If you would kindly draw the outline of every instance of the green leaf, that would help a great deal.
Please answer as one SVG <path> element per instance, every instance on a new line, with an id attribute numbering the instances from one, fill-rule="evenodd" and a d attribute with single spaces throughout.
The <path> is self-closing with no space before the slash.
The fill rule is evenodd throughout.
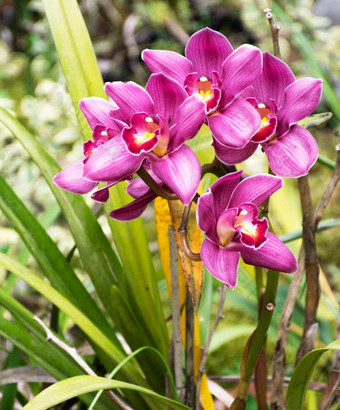
<path id="1" fill-rule="evenodd" d="M 83 331 L 87 335 L 91 338 L 94 343 L 98 346 L 110 357 L 117 363 L 121 362 L 125 357 L 124 353 L 114 345 L 110 339 L 78 309 L 68 300 L 37 275 L 29 270 L 27 268 L 5 255 L 0 254 L 0 265 L 11 271 L 22 279 L 57 306 L 62 311 L 66 313 Z M 125 367 L 131 376 L 143 383 L 143 382 L 139 374 L 132 365 Z"/>
<path id="2" fill-rule="evenodd" d="M 90 376 L 78 376 L 69 379 L 61 381 L 47 388 L 40 393 L 23 408 L 23 410 L 43 410 L 63 402 L 73 397 L 86 393 L 100 390 L 113 389 L 127 389 L 136 391 L 150 396 L 159 403 L 166 405 L 175 410 L 190 410 L 189 407 L 160 395 L 148 389 L 135 385 L 100 377 Z"/>
<path id="3" fill-rule="evenodd" d="M 5 110 L 0 107 L 0 120 L 13 134 L 20 142 L 37 165 L 58 202 L 68 223 L 86 271 L 90 276 L 98 295 L 107 311 L 112 315 L 110 289 L 112 285 L 119 281 L 123 284 L 122 270 L 121 266 L 109 243 L 95 217 L 81 196 L 67 192 L 54 185 L 52 181 L 53 177 L 60 171 L 59 167 L 51 156 L 45 150 L 37 140 L 26 130 L 24 126 Z"/>
<path id="4" fill-rule="evenodd" d="M 340 350 L 340 339 L 335 341 L 327 346 L 323 348 L 316 349 L 310 352 L 303 357 L 297 365 L 293 373 L 288 387 L 287 393 L 286 410 L 302 410 L 304 407 L 304 401 L 307 389 L 313 373 L 317 365 L 320 358 L 324 352 L 331 350 L 331 351 Z"/>
<path id="5" fill-rule="evenodd" d="M 144 351 L 149 350 L 155 353 L 161 360 L 166 371 L 167 376 L 169 377 L 169 381 L 172 397 L 176 400 L 178 400 L 178 397 L 174 380 L 171 370 L 168 365 L 167 362 L 157 349 L 147 346 L 138 349 L 126 357 L 123 362 L 120 363 L 110 374 L 108 378 L 112 379 L 119 370 L 129 361 L 140 353 Z M 104 390 L 99 390 L 89 409 L 92 410 L 103 391 Z"/>
<path id="6" fill-rule="evenodd" d="M 53 287 L 66 297 L 76 306 L 87 315 L 89 319 L 96 323 L 98 327 L 112 339 L 116 339 L 113 329 L 108 323 L 97 305 L 88 293 L 61 252 L 43 228 L 29 211 L 2 177 L 0 175 L 0 209 L 13 225 L 16 230 L 39 265 L 43 273 L 49 280 Z"/>
<path id="7" fill-rule="evenodd" d="M 213 142 L 211 132 L 208 127 L 208 126 L 204 124 L 196 136 L 190 140 L 187 141 L 186 145 L 187 145 L 196 153 L 203 150 L 211 147 Z"/>
<path id="8" fill-rule="evenodd" d="M 324 123 L 330 119 L 333 115 L 331 112 L 326 112 L 322 113 L 314 114 L 300 121 L 298 124 L 306 128 L 309 128 L 316 127 Z"/>
<path id="9" fill-rule="evenodd" d="M 65 77 L 77 118 L 85 140 L 92 134 L 91 130 L 84 116 L 78 106 L 80 99 L 91 96 L 106 97 L 103 88 L 103 83 L 91 42 L 83 19 L 80 12 L 78 4 L 75 0 L 43 0 L 46 13 Z"/>
<path id="10" fill-rule="evenodd" d="M 332 218 L 320 222 L 318 226 L 317 231 L 318 232 L 340 225 L 340 218 Z M 285 243 L 298 239 L 302 238 L 302 230 L 296 230 L 298 231 L 291 232 L 287 234 L 281 235 L 279 236 L 280 240 L 284 242 Z"/>

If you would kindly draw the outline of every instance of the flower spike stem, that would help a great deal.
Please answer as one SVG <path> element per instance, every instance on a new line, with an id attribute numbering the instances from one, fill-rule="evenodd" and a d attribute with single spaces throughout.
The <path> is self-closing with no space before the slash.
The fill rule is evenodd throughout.
<path id="1" fill-rule="evenodd" d="M 165 191 L 149 174 L 142 166 L 137 172 L 138 176 L 158 195 L 168 200 L 177 200 L 178 198 L 175 194 Z"/>
<path id="2" fill-rule="evenodd" d="M 188 257 L 189 258 L 195 261 L 201 261 L 201 258 L 199 253 L 194 253 L 191 249 L 188 242 L 187 233 L 187 224 L 191 206 L 191 203 L 190 205 L 185 207 L 184 210 L 181 224 L 179 228 L 178 229 L 183 247 L 183 248 L 185 252 Z"/>
<path id="3" fill-rule="evenodd" d="M 272 13 L 272 10 L 269 8 L 267 8 L 263 10 L 268 21 L 270 25 L 273 43 L 274 49 L 274 55 L 279 58 L 281 58 L 281 55 L 279 45 L 279 37 L 278 35 L 280 28 L 274 21 Z"/>
<path id="4" fill-rule="evenodd" d="M 229 410 L 245 410 L 248 394 L 249 384 L 259 355 L 269 327 L 275 306 L 275 301 L 278 283 L 279 275 L 278 271 L 268 270 L 266 287 L 261 314 L 257 327 L 250 337 L 244 351 L 241 363 L 241 376 L 238 391 L 238 395 Z"/>
<path id="5" fill-rule="evenodd" d="M 212 338 L 220 321 L 224 318 L 223 313 L 223 308 L 226 296 L 227 287 L 224 283 L 219 289 L 219 297 L 218 310 L 213 324 L 202 352 L 196 383 L 196 410 L 201 410 L 200 399 L 200 384 L 202 376 L 206 372 L 205 366 Z"/>

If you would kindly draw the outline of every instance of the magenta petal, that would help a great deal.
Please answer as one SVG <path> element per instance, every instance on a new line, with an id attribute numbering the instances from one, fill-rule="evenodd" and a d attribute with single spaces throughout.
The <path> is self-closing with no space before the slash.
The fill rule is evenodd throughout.
<path id="1" fill-rule="evenodd" d="M 140 167 L 145 157 L 145 155 L 134 156 L 128 152 L 120 136 L 117 136 L 99 147 L 96 151 L 89 159 L 84 166 L 83 177 L 96 181 L 104 181 L 104 182 L 120 180 L 125 178 L 135 173 Z"/>
<path id="2" fill-rule="evenodd" d="M 322 90 L 322 80 L 306 77 L 307 78 L 302 78 L 289 85 L 285 90 L 283 106 L 279 110 L 277 114 L 279 121 L 278 135 L 281 135 L 288 130 L 289 126 L 303 119 L 312 113 L 320 102 Z"/>
<path id="3" fill-rule="evenodd" d="M 254 143 L 251 141 L 242 148 L 238 149 L 227 147 L 221 144 L 214 138 L 213 146 L 215 150 L 216 157 L 223 163 L 229 165 L 234 165 L 240 163 L 248 158 L 256 151 L 258 144 Z"/>
<path id="4" fill-rule="evenodd" d="M 172 124 L 174 123 L 177 115 L 177 111 L 183 101 L 187 98 L 187 94 L 183 88 L 179 83 L 162 74 L 152 74 L 146 86 L 146 91 L 149 93 L 153 100 L 155 113 L 159 114 L 168 120 L 166 121 L 170 120 Z"/>
<path id="5" fill-rule="evenodd" d="M 82 176 L 83 172 L 83 161 L 81 160 L 67 167 L 56 175 L 53 180 L 56 185 L 63 189 L 71 192 L 80 194 L 84 194 L 89 192 L 96 187 L 97 183 L 92 181 L 87 180 Z"/>
<path id="6" fill-rule="evenodd" d="M 139 217 L 144 211 L 149 203 L 153 201 L 158 195 L 153 192 L 148 192 L 148 193 L 126 205 L 118 209 L 111 211 L 109 215 L 112 218 L 119 221 L 130 221 Z"/>
<path id="7" fill-rule="evenodd" d="M 120 182 L 121 181 L 117 181 L 113 182 L 107 183 L 108 184 L 104 187 L 96 191 L 91 195 L 91 199 L 101 203 L 106 203 L 109 198 L 109 188 L 114 185 L 118 182 Z"/>
<path id="8" fill-rule="evenodd" d="M 195 195 L 199 186 L 201 174 L 201 166 L 194 152 L 188 147 L 188 146 L 184 145 L 182 147 L 167 156 L 162 157 L 160 158 L 155 156 L 150 157 L 152 170 L 181 200 L 185 206 L 189 204 Z"/>
<path id="9" fill-rule="evenodd" d="M 297 263 L 296 259 L 290 250 L 272 233 L 268 232 L 267 234 L 268 240 L 260 249 L 254 249 L 243 246 L 242 249 L 240 246 L 241 256 L 245 263 L 265 268 L 287 273 L 293 273 L 297 271 Z"/>
<path id="10" fill-rule="evenodd" d="M 131 116 L 136 113 L 145 112 L 149 114 L 153 114 L 154 110 L 152 100 L 148 93 L 140 86 L 133 82 L 125 82 L 116 81 L 118 82 L 106 83 L 104 87 L 105 91 L 114 101 L 118 105 L 119 109 L 120 119 L 127 123 L 128 123 Z"/>
<path id="11" fill-rule="evenodd" d="M 238 148 L 243 148 L 250 140 L 260 127 L 261 121 L 261 116 L 254 107 L 241 97 L 239 97 L 233 101 L 233 103 L 223 110 L 207 118 L 209 127 L 215 139 L 221 144 L 229 147 Z"/>
<path id="12" fill-rule="evenodd" d="M 232 47 L 227 39 L 220 33 L 208 28 L 205 28 L 192 35 L 187 44 L 185 51 L 185 55 L 193 63 L 193 71 L 198 73 L 198 76 L 204 76 L 209 78 L 213 78 L 213 71 L 220 73 L 222 69 L 223 62 L 233 51 Z"/>
<path id="13" fill-rule="evenodd" d="M 142 57 L 143 61 L 147 64 L 150 70 L 154 73 L 163 73 L 173 79 L 179 82 L 183 86 L 186 76 L 193 71 L 192 65 L 190 61 L 181 55 L 177 53 L 172 51 L 158 50 L 153 50 L 147 49 L 142 52 Z"/>
<path id="14" fill-rule="evenodd" d="M 197 133 L 203 124 L 205 119 L 206 114 L 205 109 L 205 105 L 203 101 L 199 98 L 194 95 L 185 100 L 181 105 L 178 110 L 176 118 L 176 123 L 170 129 L 170 139 L 168 149 L 169 152 L 171 152 L 184 144 L 184 142 L 194 137 Z"/>
<path id="15" fill-rule="evenodd" d="M 98 125 L 103 125 L 109 128 L 117 129 L 116 125 L 110 116 L 110 111 L 115 109 L 116 107 L 114 104 L 102 98 L 94 97 L 83 98 L 79 103 L 79 106 L 86 118 L 91 128 L 94 129 Z"/>
<path id="16" fill-rule="evenodd" d="M 282 187 L 283 183 L 281 179 L 272 175 L 267 175 L 256 175 L 248 177 L 240 182 L 240 183 L 236 188 L 231 198 L 230 202 L 229 207 L 237 207 L 245 203 L 251 203 L 257 206 L 261 205 L 266 199 L 280 188 Z"/>
<path id="17" fill-rule="evenodd" d="M 226 60 L 223 65 L 223 77 L 221 89 L 222 91 L 222 97 L 220 103 L 220 107 L 223 108 L 232 101 L 261 74 L 262 68 L 262 55 L 260 50 L 253 46 L 245 44 L 233 52 Z"/>
<path id="18" fill-rule="evenodd" d="M 200 254 L 204 265 L 211 274 L 218 280 L 224 283 L 229 287 L 233 289 L 236 287 L 237 281 L 237 272 L 240 256 L 240 252 L 236 251 L 231 251 L 226 248 L 223 248 L 207 239 L 205 239 L 202 244 Z"/>
<path id="19" fill-rule="evenodd" d="M 205 194 L 201 195 L 198 200 L 196 213 L 197 223 L 200 230 L 203 231 L 206 236 L 211 240 L 218 243 L 218 239 L 216 231 L 216 224 L 217 220 L 215 214 L 215 210 L 214 199 L 213 195 L 209 189 Z"/>
<path id="20" fill-rule="evenodd" d="M 279 59 L 273 56 L 266 51 L 263 55 L 263 72 L 252 84 L 254 92 L 254 95 L 259 103 L 269 104 L 270 99 L 274 100 L 278 108 L 282 106 L 285 89 L 292 83 L 295 81 L 294 76 L 288 65 Z"/>
<path id="21" fill-rule="evenodd" d="M 318 154 L 318 145 L 314 138 L 308 130 L 298 125 L 293 125 L 287 134 L 282 137 L 278 138 L 263 146 L 264 151 L 268 157 L 269 166 L 276 175 L 283 177 L 292 177 L 296 178 L 307 174 L 309 170 L 316 161 Z"/>
<path id="22" fill-rule="evenodd" d="M 216 218 L 217 220 L 224 211 L 225 211 L 228 206 L 233 193 L 240 180 L 240 177 L 243 171 L 242 170 L 235 172 L 226 175 L 220 178 L 209 188 L 212 193 L 214 198 L 215 206 L 215 212 Z"/>

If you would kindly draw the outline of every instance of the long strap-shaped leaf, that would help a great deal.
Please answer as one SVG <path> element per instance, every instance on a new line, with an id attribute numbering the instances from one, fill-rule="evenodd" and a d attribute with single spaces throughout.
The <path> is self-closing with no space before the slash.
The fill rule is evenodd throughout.
<path id="1" fill-rule="evenodd" d="M 2 177 L 0 175 L 0 208 L 4 214 L 12 224 L 41 268 L 42 272 L 49 280 L 53 287 L 66 297 L 76 306 L 106 334 L 110 336 L 111 340 L 116 338 L 112 328 L 108 323 L 97 305 L 88 293 L 61 252 L 44 229 L 34 217 Z M 115 344 L 119 345 L 118 339 Z"/>
<path id="2" fill-rule="evenodd" d="M 52 183 L 53 177 L 61 170 L 55 161 L 46 151 L 37 140 L 26 129 L 26 128 L 4 109 L 0 107 L 0 120 L 13 134 L 23 146 L 37 165 L 58 202 L 63 212 L 73 236 L 86 271 L 89 275 L 104 306 L 110 314 L 112 314 L 110 288 L 119 281 L 123 281 L 121 266 L 109 243 L 95 217 L 81 196 L 72 194 L 60 189 Z"/>
<path id="3" fill-rule="evenodd" d="M 103 82 L 86 26 L 81 14 L 76 0 L 43 0 L 44 5 L 67 84 L 77 116 L 78 122 L 83 132 L 83 136 L 86 141 L 90 136 L 89 129 L 83 116 L 78 107 L 79 100 L 89 96 L 94 96 L 107 98 L 103 90 Z M 136 315 L 150 335 L 154 342 L 154 346 L 166 354 L 168 342 L 167 331 L 155 279 L 155 274 L 142 222 L 140 219 L 129 223 L 120 223 L 110 220 L 110 226 L 116 247 L 122 261 L 128 283 L 126 296 L 131 304 Z M 107 213 L 114 209 L 126 204 L 124 188 L 120 186 L 116 186 L 110 189 L 110 198 L 105 208 Z M 120 279 L 119 287 L 123 290 L 123 281 Z"/>
<path id="4" fill-rule="evenodd" d="M 287 410 L 302 410 L 304 407 L 304 401 L 309 382 L 321 356 L 325 352 L 329 350 L 333 351 L 336 350 L 340 350 L 340 339 L 333 342 L 327 346 L 323 348 L 316 349 L 310 352 L 303 357 L 298 364 L 295 369 L 292 375 L 288 388 L 287 392 L 286 407 Z"/>
<path id="5" fill-rule="evenodd" d="M 40 393 L 23 408 L 23 410 L 44 410 L 71 398 L 89 392 L 107 389 L 125 389 L 134 390 L 140 393 L 143 393 L 152 397 L 159 403 L 166 405 L 175 410 L 190 410 L 189 407 L 167 398 L 156 393 L 151 390 L 135 385 L 100 377 L 90 376 L 78 376 L 57 383 L 44 390 Z"/>
<path id="6" fill-rule="evenodd" d="M 64 379 L 68 377 L 73 377 L 82 373 L 76 364 L 70 364 L 60 351 L 53 349 L 51 345 L 47 343 L 36 339 L 22 326 L 20 326 L 0 317 L 0 336 L 11 342 L 20 348 L 20 350 L 29 356 L 33 361 L 41 366 L 57 379 Z M 98 410 L 107 410 L 113 407 L 111 406 L 106 406 L 101 403 L 97 403 Z M 93 399 L 89 396 L 81 396 L 85 403 L 89 404 Z"/>
<path id="7" fill-rule="evenodd" d="M 12 272 L 18 276 L 57 306 L 62 311 L 70 317 L 80 328 L 83 332 L 91 338 L 93 342 L 97 345 L 110 357 L 117 363 L 120 363 L 125 357 L 124 353 L 114 345 L 110 339 L 78 309 L 67 299 L 37 275 L 19 263 L 5 255 L 0 253 L 0 265 Z M 131 378 L 141 385 L 145 385 L 145 382 L 140 375 L 134 366 L 129 363 L 124 369 L 128 372 L 127 376 Z"/>

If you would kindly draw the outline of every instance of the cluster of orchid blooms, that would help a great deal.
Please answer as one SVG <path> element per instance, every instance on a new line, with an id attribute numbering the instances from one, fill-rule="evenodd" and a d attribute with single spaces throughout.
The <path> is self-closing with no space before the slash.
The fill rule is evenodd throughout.
<path id="1" fill-rule="evenodd" d="M 277 58 L 250 45 L 243 45 L 234 51 L 228 40 L 220 33 L 207 28 L 197 32 L 189 39 L 185 51 L 185 57 L 175 52 L 162 50 L 144 50 L 142 58 L 152 72 L 145 89 L 133 82 L 108 82 L 104 89 L 113 102 L 94 97 L 86 98 L 80 101 L 80 107 L 93 131 L 92 139 L 84 143 L 84 159 L 71 165 L 55 176 L 54 182 L 63 189 L 80 194 L 91 192 L 101 181 L 107 183 L 91 195 L 94 200 L 104 202 L 108 200 L 110 187 L 121 181 L 128 180 L 127 193 L 135 199 L 131 203 L 110 213 L 111 218 L 123 221 L 131 220 L 141 215 L 147 205 L 157 197 L 157 190 L 151 188 L 145 181 L 150 180 L 170 196 L 177 196 L 186 207 L 198 196 L 197 192 L 201 178 L 201 165 L 195 153 L 186 145 L 187 141 L 195 137 L 203 124 L 207 124 L 212 134 L 212 143 L 217 158 L 223 165 L 235 165 L 249 158 L 260 145 L 267 156 L 270 168 L 275 175 L 255 175 L 241 179 L 242 171 L 232 172 L 220 178 L 197 200 L 197 223 L 205 235 L 200 254 L 204 264 L 212 275 L 232 288 L 236 286 L 237 270 L 240 257 L 249 264 L 289 273 L 297 271 L 296 259 L 289 250 L 275 235 L 268 231 L 268 222 L 266 218 L 259 219 L 258 207 L 273 193 L 283 185 L 280 177 L 299 177 L 306 174 L 317 159 L 318 149 L 316 141 L 308 131 L 297 123 L 315 110 L 321 98 L 322 83 L 320 79 L 304 78 L 297 80 L 288 66 Z"/>

